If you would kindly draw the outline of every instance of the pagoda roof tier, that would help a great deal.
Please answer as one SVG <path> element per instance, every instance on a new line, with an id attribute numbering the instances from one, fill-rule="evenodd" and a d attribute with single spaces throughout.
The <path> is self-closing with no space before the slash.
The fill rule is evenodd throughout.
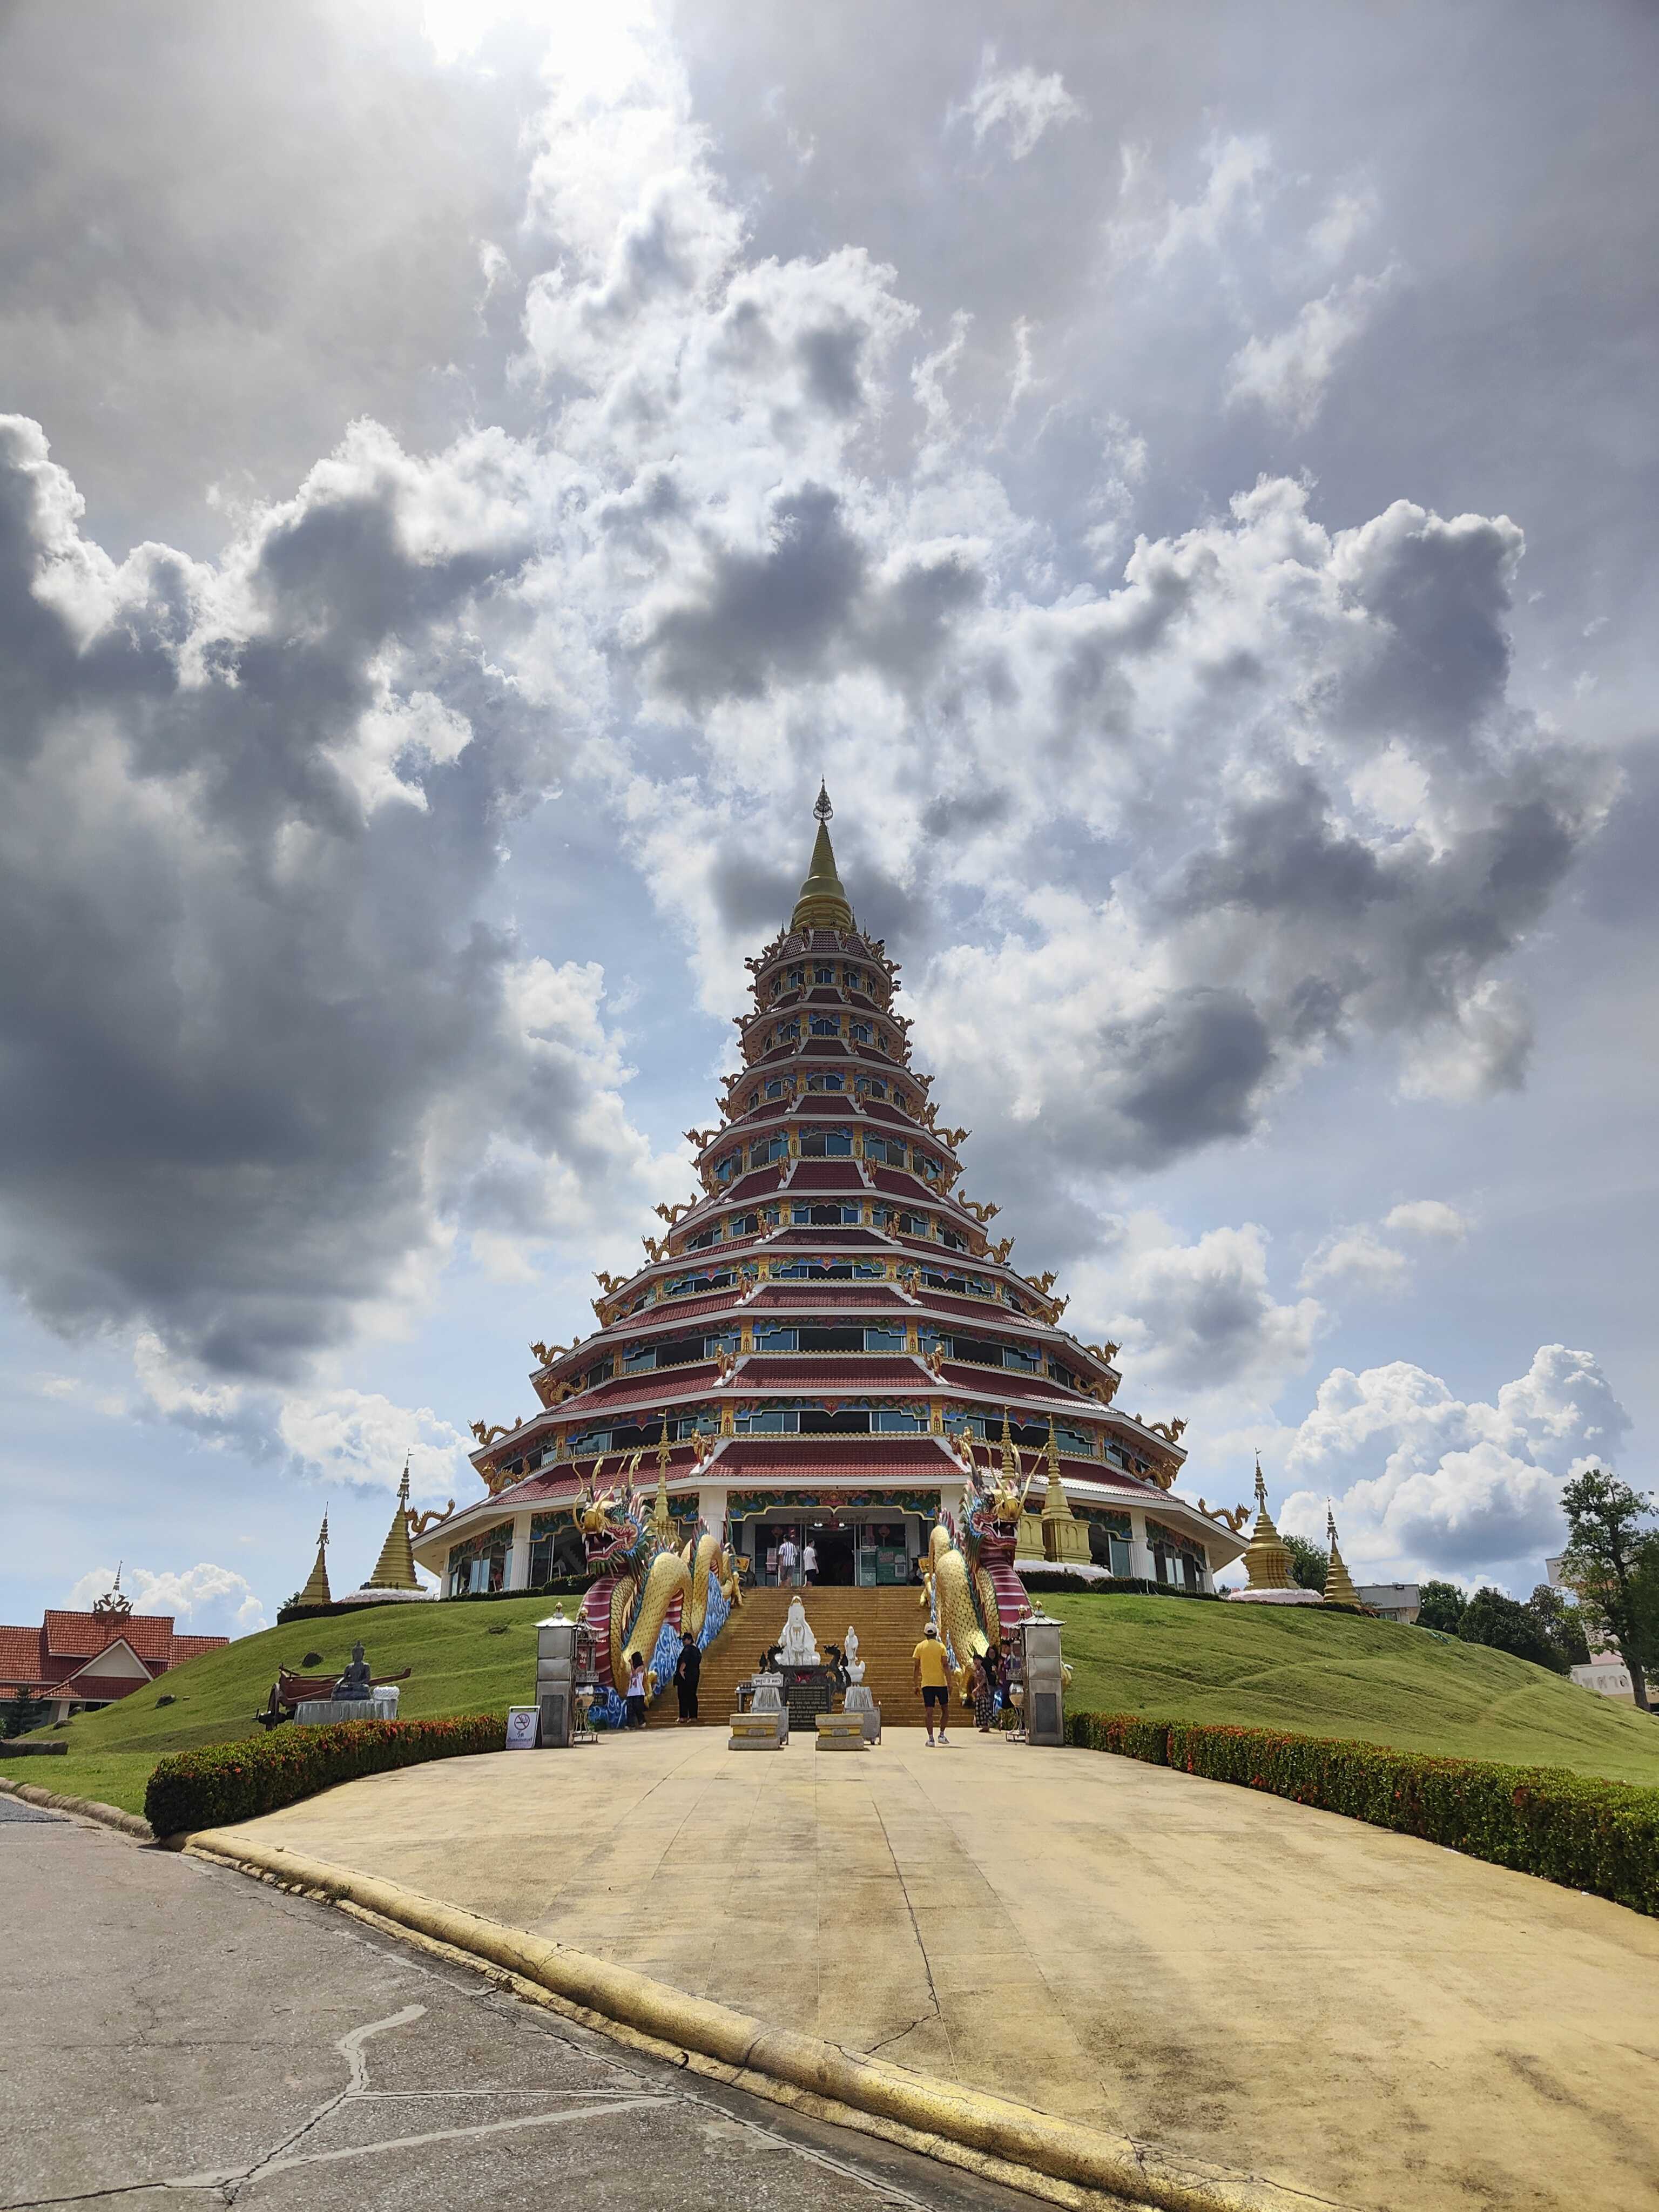
<path id="1" fill-rule="evenodd" d="M 899 1297 L 896 1285 L 839 1285 L 823 1287 L 783 1283 L 763 1284 L 746 1311 L 777 1312 L 797 1309 L 814 1311 L 842 1305 L 866 1316 L 878 1310 L 890 1313 L 896 1321 L 916 1319 L 915 1307 Z"/>
<path id="2" fill-rule="evenodd" d="M 718 1479 L 731 1485 L 775 1480 L 790 1488 L 805 1481 L 844 1483 L 853 1488 L 877 1480 L 963 1479 L 960 1463 L 938 1438 L 848 1436 L 834 1437 L 738 1439 L 726 1443 L 709 1472 L 718 1471 Z"/>

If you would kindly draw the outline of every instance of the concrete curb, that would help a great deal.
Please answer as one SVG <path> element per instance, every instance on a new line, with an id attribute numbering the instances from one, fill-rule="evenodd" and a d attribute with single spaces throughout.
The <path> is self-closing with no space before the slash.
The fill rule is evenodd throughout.
<path id="1" fill-rule="evenodd" d="M 148 1820 L 105 1802 L 55 1792 L 35 1784 L 18 1783 L 0 1776 L 0 1790 L 43 1808 L 84 1816 L 147 1843 L 156 1840 Z"/>
<path id="2" fill-rule="evenodd" d="M 801 2094 L 995 2160 L 1016 2180 L 1021 2172 L 1081 2192 L 1101 2192 L 1105 2201 L 1181 2212 L 1329 2212 L 1331 2199 L 1199 2164 L 1178 2167 L 1127 2138 L 854 2053 L 804 2033 L 772 2027 L 619 1966 L 505 1926 L 376 1876 L 310 1858 L 232 1830 L 209 1830 L 184 1838 L 184 1850 L 344 1904 L 538 1987 L 584 2012 L 663 2045 L 785 2087 L 787 2102 Z"/>

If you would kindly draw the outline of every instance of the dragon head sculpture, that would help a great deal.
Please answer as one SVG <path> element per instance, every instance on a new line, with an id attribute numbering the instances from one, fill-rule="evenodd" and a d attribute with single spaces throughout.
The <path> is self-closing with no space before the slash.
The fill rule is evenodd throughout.
<path id="1" fill-rule="evenodd" d="M 598 1478 L 604 1463 L 600 1461 L 588 1483 L 578 1494 L 574 1509 L 575 1522 L 584 1538 L 588 1569 L 622 1572 L 646 1539 L 645 1515 L 630 1481 L 624 1475 L 621 1490 L 598 1488 Z"/>

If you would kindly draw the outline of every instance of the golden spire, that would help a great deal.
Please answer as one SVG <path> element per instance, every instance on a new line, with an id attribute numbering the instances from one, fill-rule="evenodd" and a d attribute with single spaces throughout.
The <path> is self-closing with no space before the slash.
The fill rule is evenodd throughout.
<path id="1" fill-rule="evenodd" d="M 809 872 L 804 881 L 789 924 L 792 932 L 823 927 L 849 933 L 854 927 L 854 915 L 838 874 L 828 827 L 833 811 L 825 786 L 822 786 L 813 810 L 818 823 Z"/>
<path id="2" fill-rule="evenodd" d="M 667 1431 L 667 1418 L 664 1417 L 657 1454 L 659 1476 L 650 1525 L 659 1549 L 667 1549 L 672 1547 L 675 1532 L 668 1499 L 666 1484 L 670 1450 Z"/>
<path id="3" fill-rule="evenodd" d="M 1045 1525 L 1053 1521 L 1068 1521 L 1075 1518 L 1061 1482 L 1057 1437 L 1054 1418 L 1050 1415 L 1048 1439 L 1045 1449 L 1048 1475 L 1042 1518 Z"/>
<path id="4" fill-rule="evenodd" d="M 301 1606 L 327 1605 L 332 1602 L 325 1561 L 325 1553 L 329 1538 L 326 1510 L 319 1532 L 316 1559 L 307 1580 L 295 1601 Z"/>
<path id="5" fill-rule="evenodd" d="M 1005 1405 L 1000 1440 L 1002 1471 L 1005 1478 L 1018 1482 L 1020 1475 L 1020 1467 L 1012 1437 L 1008 1408 Z"/>
<path id="6" fill-rule="evenodd" d="M 1329 1542 L 1329 1557 L 1323 1592 L 1325 1601 L 1358 1607 L 1362 1603 L 1340 1553 L 1334 1516 L 1328 1500 L 1328 1533 Z"/>
<path id="7" fill-rule="evenodd" d="M 375 1568 L 364 1587 L 370 1589 L 395 1589 L 418 1590 L 421 1587 L 416 1573 L 408 1523 L 410 1485 L 407 1457 L 399 1487 L 398 1505 Z"/>
<path id="8" fill-rule="evenodd" d="M 1289 1552 L 1273 1522 L 1267 1510 L 1265 1483 L 1257 1453 L 1255 1467 L 1256 1524 L 1243 1555 L 1250 1589 L 1288 1589 L 1297 1587 Z"/>

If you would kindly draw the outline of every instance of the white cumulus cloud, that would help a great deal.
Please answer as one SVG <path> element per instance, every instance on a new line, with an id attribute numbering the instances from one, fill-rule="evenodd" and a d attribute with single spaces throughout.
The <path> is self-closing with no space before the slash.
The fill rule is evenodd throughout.
<path id="1" fill-rule="evenodd" d="M 1005 139 L 1012 160 L 1027 159 L 1048 131 L 1079 118 L 1084 109 L 1067 90 L 1060 72 L 1040 74 L 1029 65 L 998 70 L 995 49 L 988 47 L 982 56 L 979 76 L 964 105 L 951 111 L 951 118 L 964 118 L 970 123 L 976 146 L 998 135 Z"/>

